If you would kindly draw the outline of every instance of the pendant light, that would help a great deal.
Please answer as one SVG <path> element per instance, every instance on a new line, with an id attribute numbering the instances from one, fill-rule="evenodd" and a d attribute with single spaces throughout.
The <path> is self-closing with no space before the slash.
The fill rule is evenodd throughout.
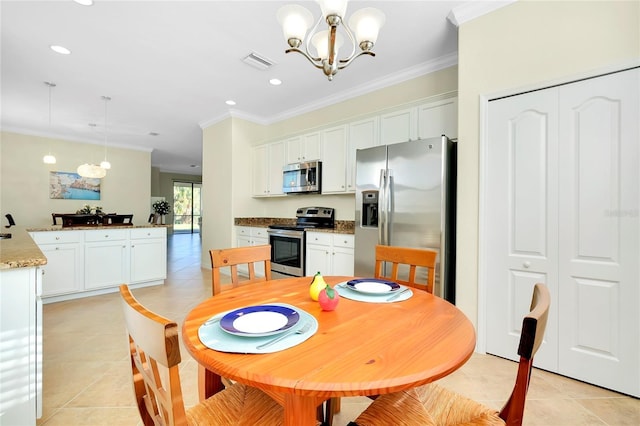
<path id="1" fill-rule="evenodd" d="M 57 84 L 50 82 L 44 82 L 44 84 L 48 86 L 49 90 L 49 130 L 51 133 L 52 115 L 52 90 Z M 55 156 L 51 154 L 50 148 L 48 154 L 43 157 L 43 163 L 48 164 L 56 164 L 56 160 Z M 49 147 L 51 145 L 49 142 Z"/>
<path id="2" fill-rule="evenodd" d="M 107 96 L 101 96 L 104 101 L 105 108 L 104 121 L 104 160 L 100 163 L 100 167 L 108 171 L 111 167 L 111 163 L 107 160 L 107 104 L 112 98 Z"/>

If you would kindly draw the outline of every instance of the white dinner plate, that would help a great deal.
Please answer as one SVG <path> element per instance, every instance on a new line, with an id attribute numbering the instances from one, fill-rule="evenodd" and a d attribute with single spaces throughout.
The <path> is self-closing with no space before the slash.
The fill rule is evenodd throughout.
<path id="1" fill-rule="evenodd" d="M 220 327 L 228 333 L 241 336 L 256 337 L 267 336 L 277 334 L 287 330 L 294 326 L 300 319 L 299 313 L 294 309 L 282 306 L 272 305 L 259 305 L 241 308 L 227 313 L 220 321 Z"/>
<path id="2" fill-rule="evenodd" d="M 364 279 L 357 279 L 348 281 L 346 285 L 348 289 L 363 293 L 377 295 L 388 294 L 398 290 L 402 287 L 397 283 L 385 280 L 372 278 L 366 278 Z"/>

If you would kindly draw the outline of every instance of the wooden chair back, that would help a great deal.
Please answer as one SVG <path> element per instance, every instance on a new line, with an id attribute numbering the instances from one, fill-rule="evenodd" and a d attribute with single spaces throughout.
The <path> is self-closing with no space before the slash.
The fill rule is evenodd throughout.
<path id="1" fill-rule="evenodd" d="M 224 268 L 230 268 L 231 283 L 232 287 L 266 281 L 271 279 L 271 245 L 253 246 L 210 250 L 210 254 L 212 266 L 212 295 L 220 294 L 222 287 L 220 271 Z M 248 265 L 248 278 L 242 277 L 242 279 L 238 273 L 238 265 Z M 260 263 L 263 263 L 265 276 L 257 276 L 255 266 Z"/>
<path id="2" fill-rule="evenodd" d="M 414 288 L 420 289 L 432 294 L 434 285 L 437 252 L 432 250 L 414 248 L 377 245 L 375 249 L 375 278 L 386 279 Z M 427 268 L 427 277 L 425 282 L 417 281 L 417 273 L 418 267 Z M 399 277 L 399 273 L 404 266 L 408 268 L 408 279 L 405 280 Z M 383 265 L 391 266 L 390 270 L 383 274 Z"/>
<path id="3" fill-rule="evenodd" d="M 134 392 L 140 415 L 145 426 L 187 424 L 185 410 L 182 395 L 179 372 L 180 355 L 177 324 L 148 310 L 137 301 L 131 293 L 127 285 L 121 285 L 120 290 L 125 321 L 129 339 Z"/>
<path id="4" fill-rule="evenodd" d="M 520 358 L 515 385 L 511 395 L 498 415 L 505 421 L 507 425 L 521 425 L 523 417 L 526 397 L 529 385 L 534 356 L 542 343 L 546 327 L 550 304 L 550 296 L 548 288 L 544 284 L 538 283 L 534 287 L 530 311 L 523 319 L 521 335 L 518 351 Z"/>

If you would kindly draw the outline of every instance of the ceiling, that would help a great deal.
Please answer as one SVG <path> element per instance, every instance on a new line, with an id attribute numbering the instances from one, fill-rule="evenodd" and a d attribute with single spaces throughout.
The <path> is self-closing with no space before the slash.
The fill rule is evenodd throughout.
<path id="1" fill-rule="evenodd" d="M 1 130 L 105 145 L 105 106 L 107 108 L 107 145 L 151 151 L 151 164 L 164 172 L 202 174 L 202 128 L 231 116 L 269 124 L 457 63 L 457 29 L 446 16 L 465 1 L 351 1 L 347 15 L 360 8 L 370 6 L 381 9 L 387 17 L 374 50 L 376 57 L 363 56 L 338 73 L 331 82 L 298 53 L 285 54 L 286 44 L 276 17 L 277 8 L 292 1 L 95 1 L 93 6 L 83 6 L 71 1 L 0 1 L 1 35 Z M 243 59 L 253 51 L 275 63 L 265 71 L 243 63 Z M 61 55 L 49 49 L 49 45 L 61 45 L 73 51 L 70 55 Z M 304 5 L 318 18 L 321 10 L 315 2 L 303 1 Z M 44 81 L 56 83 L 52 93 L 51 123 L 49 119 L 49 90 Z M 276 76 L 284 83 L 273 87 L 268 81 Z M 97 149 L 96 158 L 86 160 L 99 163 L 103 149 Z M 237 103 L 232 108 L 224 103 L 230 98 Z M 352 50 L 346 41 L 342 54 Z M 112 100 L 105 104 L 101 96 L 109 96 Z"/>

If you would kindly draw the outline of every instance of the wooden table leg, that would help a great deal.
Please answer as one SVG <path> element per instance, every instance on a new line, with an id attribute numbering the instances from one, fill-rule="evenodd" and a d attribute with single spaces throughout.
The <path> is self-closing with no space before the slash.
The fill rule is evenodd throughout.
<path id="1" fill-rule="evenodd" d="M 287 394 L 285 395 L 284 414 L 284 426 L 315 426 L 317 422 L 316 414 L 318 405 L 322 402 L 315 397 L 306 397 L 297 395 Z"/>
<path id="2" fill-rule="evenodd" d="M 208 370 L 204 367 L 202 365 L 198 365 L 198 377 L 199 399 L 201 402 L 218 392 L 223 390 L 224 386 L 220 376 Z"/>

